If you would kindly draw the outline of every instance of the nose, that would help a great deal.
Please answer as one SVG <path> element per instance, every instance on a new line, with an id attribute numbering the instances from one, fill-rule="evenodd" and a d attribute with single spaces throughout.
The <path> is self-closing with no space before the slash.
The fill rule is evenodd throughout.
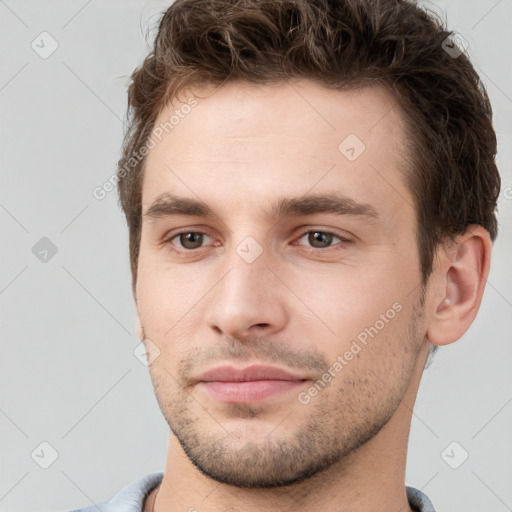
<path id="1" fill-rule="evenodd" d="M 247 262 L 234 251 L 227 263 L 225 272 L 220 280 L 214 287 L 209 295 L 208 310 L 206 314 L 207 324 L 219 334 L 231 338 L 242 338 L 250 336 L 261 336 L 275 334 L 284 328 L 288 320 L 288 314 L 285 306 L 286 290 L 273 273 L 267 267 L 267 258 L 262 253 L 255 261 Z"/>

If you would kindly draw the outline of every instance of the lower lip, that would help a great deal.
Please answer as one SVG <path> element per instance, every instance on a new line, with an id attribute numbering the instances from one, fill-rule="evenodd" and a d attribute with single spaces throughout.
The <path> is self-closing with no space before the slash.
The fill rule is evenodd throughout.
<path id="1" fill-rule="evenodd" d="M 278 394 L 298 388 L 304 384 L 305 380 L 259 380 L 255 381 L 233 382 L 216 381 L 206 382 L 201 382 L 205 390 L 214 398 L 229 403 L 238 403 L 257 402 Z"/>

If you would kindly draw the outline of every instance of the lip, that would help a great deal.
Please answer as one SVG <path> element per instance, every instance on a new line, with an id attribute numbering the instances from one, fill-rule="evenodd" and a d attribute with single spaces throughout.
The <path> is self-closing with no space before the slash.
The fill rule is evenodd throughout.
<path id="1" fill-rule="evenodd" d="M 214 399 L 227 403 L 235 404 L 260 402 L 274 396 L 295 390 L 310 379 L 292 373 L 281 368 L 261 365 L 252 365 L 244 368 L 238 368 L 231 366 L 222 366 L 214 368 L 202 374 L 197 380 L 197 384 Z"/>
<path id="2" fill-rule="evenodd" d="M 253 365 L 243 368 L 238 368 L 228 365 L 223 365 L 207 371 L 199 376 L 196 380 L 198 382 L 210 382 L 214 381 L 231 382 L 243 382 L 267 380 L 296 381 L 302 381 L 309 379 L 303 376 L 297 375 L 281 368 L 263 365 Z"/>

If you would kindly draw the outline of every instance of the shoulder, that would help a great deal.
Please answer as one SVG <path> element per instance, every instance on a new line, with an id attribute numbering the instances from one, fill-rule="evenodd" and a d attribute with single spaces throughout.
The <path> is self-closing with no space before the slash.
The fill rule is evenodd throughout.
<path id="1" fill-rule="evenodd" d="M 92 504 L 84 508 L 74 510 L 69 512 L 97 512 L 100 504 L 102 512 L 141 512 L 145 497 L 162 481 L 163 475 L 162 471 L 157 473 L 153 473 L 133 481 L 122 489 L 113 497 L 109 500 L 101 503 Z"/>
<path id="2" fill-rule="evenodd" d="M 432 503 L 425 493 L 415 488 L 406 486 L 406 492 L 408 500 L 410 505 L 415 511 L 420 512 L 436 512 Z"/>

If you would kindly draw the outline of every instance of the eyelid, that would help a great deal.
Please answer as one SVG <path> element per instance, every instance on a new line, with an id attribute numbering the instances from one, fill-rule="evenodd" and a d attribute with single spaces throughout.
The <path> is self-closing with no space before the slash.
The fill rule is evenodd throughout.
<path id="1" fill-rule="evenodd" d="M 299 237 L 300 238 L 304 236 L 306 234 L 312 232 L 319 232 L 325 234 L 331 234 L 340 239 L 343 241 L 352 241 L 349 235 L 345 235 L 332 230 L 329 228 L 314 227 L 309 226 L 302 231 Z"/>
<path id="2" fill-rule="evenodd" d="M 171 241 L 183 234 L 190 233 L 205 235 L 213 240 L 213 237 L 203 228 L 198 229 L 192 228 L 182 228 L 184 229 L 175 232 L 171 232 L 171 234 L 167 234 L 162 241 L 162 245 L 167 246 L 171 246 L 175 247 L 175 252 L 187 253 L 198 252 L 206 247 L 201 247 L 197 249 L 187 249 L 176 247 Z"/>
<path id="3" fill-rule="evenodd" d="M 340 244 L 353 242 L 350 238 L 331 230 L 328 228 L 320 228 L 312 226 L 309 226 L 300 231 L 299 235 L 294 238 L 295 243 L 306 235 L 312 232 L 320 232 L 320 233 L 332 235 L 340 240 L 340 242 L 324 248 L 308 247 L 301 244 L 297 244 L 308 249 L 313 252 L 327 252 L 331 250 L 336 250 L 336 246 Z M 191 233 L 205 235 L 213 240 L 213 238 L 205 228 L 188 228 L 184 228 L 169 235 L 164 237 L 162 244 L 165 246 L 172 246 L 172 250 L 178 253 L 184 254 L 189 253 L 199 253 L 201 250 L 206 248 L 206 246 L 200 247 L 197 249 L 184 249 L 176 247 L 171 241 L 178 237 L 180 234 Z"/>
<path id="4" fill-rule="evenodd" d="M 310 233 L 319 233 L 332 235 L 340 240 L 340 242 L 334 243 L 329 246 L 324 248 L 320 248 L 308 246 L 304 246 L 301 244 L 296 244 L 306 248 L 311 252 L 316 252 L 323 253 L 328 252 L 332 250 L 340 250 L 337 246 L 352 242 L 351 239 L 328 229 L 324 228 L 308 227 L 307 229 L 303 230 L 299 236 L 295 239 L 295 243 L 306 235 Z"/>

